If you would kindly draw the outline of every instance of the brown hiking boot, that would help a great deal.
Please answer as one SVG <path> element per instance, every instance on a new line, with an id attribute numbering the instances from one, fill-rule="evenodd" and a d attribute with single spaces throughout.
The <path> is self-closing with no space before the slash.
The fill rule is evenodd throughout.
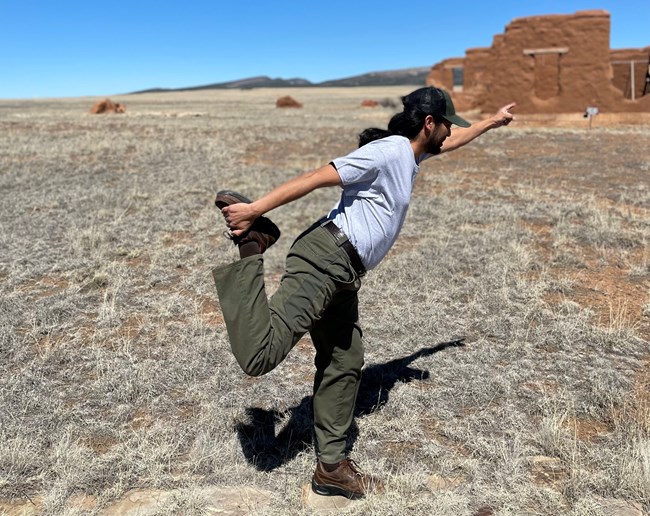
<path id="1" fill-rule="evenodd" d="M 245 233 L 239 236 L 232 236 L 233 242 L 237 244 L 241 251 L 244 245 L 254 242 L 259 246 L 259 254 L 262 254 L 279 239 L 281 233 L 279 229 L 271 220 L 263 216 L 259 216 L 253 223 L 250 229 Z"/>
<path id="2" fill-rule="evenodd" d="M 312 490 L 317 494 L 324 496 L 330 496 L 339 495 L 344 496 L 350 499 L 358 499 L 363 497 L 368 493 L 372 492 L 377 493 L 382 493 L 384 489 L 382 481 L 370 475 L 360 472 L 357 465 L 350 459 L 346 459 L 338 463 L 337 467 L 332 471 L 327 471 L 328 468 L 319 460 L 312 481 Z"/>
<path id="3" fill-rule="evenodd" d="M 263 216 L 259 216 L 253 223 L 250 229 L 241 235 L 235 236 L 227 230 L 224 234 L 229 238 L 239 247 L 242 258 L 254 254 L 261 254 L 278 240 L 281 234 L 280 230 L 271 220 Z M 215 201 L 215 205 L 221 210 L 227 206 L 240 203 L 251 203 L 252 201 L 238 192 L 228 190 L 218 191 Z"/>

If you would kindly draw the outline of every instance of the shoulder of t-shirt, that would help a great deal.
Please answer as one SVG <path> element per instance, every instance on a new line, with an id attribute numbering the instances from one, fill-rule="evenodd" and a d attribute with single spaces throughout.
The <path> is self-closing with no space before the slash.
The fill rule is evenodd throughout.
<path id="1" fill-rule="evenodd" d="M 376 145 L 376 149 L 381 152 L 385 159 L 387 158 L 387 154 L 400 153 L 411 149 L 408 138 L 400 135 L 392 135 L 372 142 L 368 145 Z"/>
<path id="2" fill-rule="evenodd" d="M 371 142 L 372 144 L 387 145 L 404 145 L 404 142 L 408 142 L 408 138 L 397 134 L 392 134 L 394 135 L 387 136 L 383 138 Z"/>
<path id="3" fill-rule="evenodd" d="M 363 146 L 353 151 L 346 156 L 338 158 L 334 161 L 354 158 L 355 157 L 370 157 L 385 162 L 389 159 L 389 156 L 393 158 L 400 153 L 411 149 L 407 138 L 399 135 L 392 135 L 387 137 L 370 142 Z"/>

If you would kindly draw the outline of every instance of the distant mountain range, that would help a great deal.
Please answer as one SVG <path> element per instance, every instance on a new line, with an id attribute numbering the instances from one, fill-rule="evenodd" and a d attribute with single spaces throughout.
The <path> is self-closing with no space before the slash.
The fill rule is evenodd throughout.
<path id="1" fill-rule="evenodd" d="M 387 71 L 372 72 L 356 76 L 316 83 L 300 78 L 285 79 L 281 78 L 272 78 L 265 76 L 260 76 L 219 83 L 198 86 L 179 88 L 154 88 L 132 92 L 131 94 L 159 92 L 173 92 L 218 89 L 242 89 L 265 88 L 298 87 L 348 87 L 371 86 L 416 85 L 424 85 L 427 76 L 431 70 L 431 66 Z"/>

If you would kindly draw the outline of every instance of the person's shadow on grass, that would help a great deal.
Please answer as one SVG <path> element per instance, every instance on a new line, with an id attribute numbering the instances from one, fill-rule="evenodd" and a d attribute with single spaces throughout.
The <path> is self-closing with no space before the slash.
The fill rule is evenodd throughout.
<path id="1" fill-rule="evenodd" d="M 271 471 L 292 459 L 300 453 L 307 450 L 311 446 L 313 429 L 312 396 L 305 396 L 298 405 L 285 411 L 269 410 L 253 407 L 245 409 L 249 419 L 249 423 L 239 423 L 235 428 L 246 459 L 260 471 Z M 410 364 L 417 359 L 434 354 L 450 347 L 460 347 L 465 345 L 463 338 L 421 349 L 408 356 L 381 364 L 372 365 L 363 370 L 360 388 L 355 408 L 355 417 L 367 415 L 377 410 L 388 401 L 390 392 L 397 383 L 408 383 L 415 380 L 426 380 L 430 376 L 428 371 L 411 368 Z M 354 422 L 348 437 L 348 447 L 351 447 L 358 433 Z M 276 436 L 275 430 L 276 424 L 288 417 L 289 421 Z"/>

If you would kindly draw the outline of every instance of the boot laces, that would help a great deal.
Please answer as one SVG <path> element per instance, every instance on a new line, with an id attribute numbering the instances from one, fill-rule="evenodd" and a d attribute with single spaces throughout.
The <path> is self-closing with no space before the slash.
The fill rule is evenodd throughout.
<path id="1" fill-rule="evenodd" d="M 363 476 L 361 469 L 357 463 L 352 459 L 348 458 L 346 460 L 350 468 L 355 474 L 359 476 Z"/>

